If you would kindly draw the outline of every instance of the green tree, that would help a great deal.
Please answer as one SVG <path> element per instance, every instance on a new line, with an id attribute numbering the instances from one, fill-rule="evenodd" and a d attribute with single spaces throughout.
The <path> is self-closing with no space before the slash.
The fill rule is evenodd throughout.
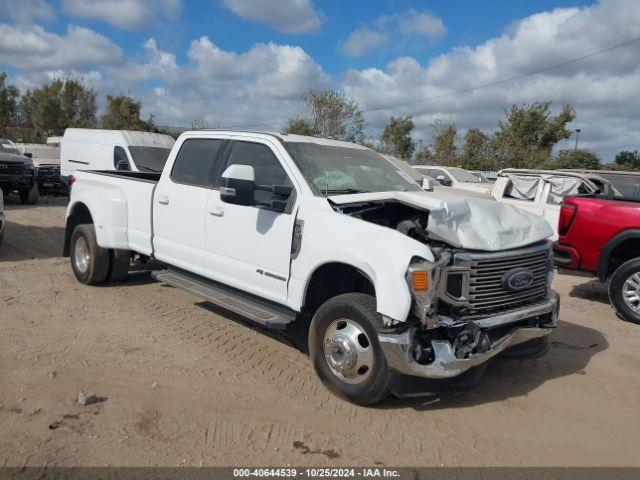
<path id="1" fill-rule="evenodd" d="M 578 169 L 597 170 L 601 168 L 601 164 L 599 158 L 591 152 L 584 150 L 572 150 L 561 150 L 556 158 L 555 163 L 556 168 L 567 169 L 573 168 Z"/>
<path id="2" fill-rule="evenodd" d="M 59 132 L 68 127 L 92 128 L 96 126 L 96 99 L 97 93 L 92 89 L 73 79 L 57 79 L 38 88 L 29 90 L 22 96 L 19 109 L 23 123 L 27 126 L 36 130 L 47 132 Z"/>
<path id="3" fill-rule="evenodd" d="M 640 170 L 640 154 L 637 149 L 636 151 L 622 151 L 617 154 L 615 158 L 615 164 L 623 169 L 632 170 Z"/>
<path id="4" fill-rule="evenodd" d="M 123 130 L 152 131 L 158 130 L 152 115 L 148 120 L 143 120 L 140 115 L 142 106 L 140 102 L 127 95 L 122 94 L 117 96 L 108 95 L 106 108 L 101 120 L 101 126 L 106 129 Z"/>
<path id="5" fill-rule="evenodd" d="M 7 76 L 6 72 L 0 72 L 0 127 L 14 126 L 18 123 L 19 109 L 18 104 L 20 93 L 17 87 L 6 84 Z"/>
<path id="6" fill-rule="evenodd" d="M 364 116 L 356 101 L 347 97 L 344 93 L 331 90 L 312 91 L 302 96 L 304 104 L 304 113 L 290 119 L 282 133 L 297 133 L 349 141 L 360 142 L 364 141 Z"/>
<path id="7" fill-rule="evenodd" d="M 414 128 L 414 124 L 411 116 L 403 117 L 393 117 L 392 115 L 380 138 L 383 151 L 402 159 L 411 159 L 415 150 L 415 143 L 411 137 L 411 133 Z"/>
<path id="8" fill-rule="evenodd" d="M 315 135 L 315 131 L 313 130 L 313 126 L 307 121 L 300 118 L 291 118 L 283 131 L 283 133 L 313 136 Z"/>
<path id="9" fill-rule="evenodd" d="M 440 165 L 453 166 L 458 163 L 457 132 L 456 124 L 446 122 L 436 121 L 433 126 L 434 154 L 436 164 Z"/>
<path id="10" fill-rule="evenodd" d="M 466 132 L 465 137 L 464 144 L 460 158 L 460 163 L 463 168 L 474 170 L 495 170 L 497 166 L 495 159 L 493 150 L 491 147 L 491 138 L 480 130 L 475 128 L 471 128 Z"/>
<path id="11" fill-rule="evenodd" d="M 426 145 L 421 147 L 420 147 L 416 153 L 414 161 L 415 165 L 435 165 L 435 157 L 432 150 L 430 146 Z"/>
<path id="12" fill-rule="evenodd" d="M 499 160 L 499 167 L 535 167 L 547 162 L 551 159 L 551 152 L 553 148 L 560 140 L 569 138 L 571 131 L 567 128 L 567 124 L 575 119 L 575 113 L 571 105 L 564 105 L 560 113 L 555 116 L 551 116 L 550 108 L 551 102 L 537 102 L 532 104 L 526 104 L 521 106 L 513 105 L 510 110 L 506 111 L 506 121 L 500 121 L 492 143 L 492 147 Z"/>

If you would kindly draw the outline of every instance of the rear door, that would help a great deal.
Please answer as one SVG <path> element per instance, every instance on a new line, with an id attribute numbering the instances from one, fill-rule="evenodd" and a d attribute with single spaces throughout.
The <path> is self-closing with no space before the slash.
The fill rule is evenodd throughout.
<path id="1" fill-rule="evenodd" d="M 286 303 L 292 237 L 295 218 L 295 192 L 290 198 L 290 202 L 286 212 L 280 213 L 253 206 L 245 206 L 222 203 L 217 187 L 211 192 L 207 205 L 205 267 L 209 277 L 229 285 L 282 304 Z M 230 163 L 254 166 L 256 185 L 293 185 L 279 153 L 268 140 L 255 140 L 247 141 L 238 139 L 230 142 L 227 159 L 219 168 L 220 175 Z M 267 201 L 274 195 L 268 192 L 256 191 L 256 201 Z M 219 174 L 216 187 L 221 182 Z"/>
<path id="2" fill-rule="evenodd" d="M 161 180 L 157 186 L 153 201 L 153 216 L 155 256 L 162 261 L 187 270 L 204 275 L 205 221 L 205 209 L 213 187 L 213 180 L 217 162 L 225 139 L 187 138 L 182 143 L 168 175 L 164 172 Z"/>

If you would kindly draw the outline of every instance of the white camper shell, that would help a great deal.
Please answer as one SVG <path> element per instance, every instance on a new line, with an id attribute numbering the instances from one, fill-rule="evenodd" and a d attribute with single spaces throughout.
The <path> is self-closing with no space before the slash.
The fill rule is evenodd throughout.
<path id="1" fill-rule="evenodd" d="M 97 170 L 104 171 L 127 170 L 137 172 L 161 172 L 168 156 L 175 141 L 170 135 L 137 131 L 67 128 L 61 142 L 61 176 L 68 184 L 68 179 L 78 170 Z"/>

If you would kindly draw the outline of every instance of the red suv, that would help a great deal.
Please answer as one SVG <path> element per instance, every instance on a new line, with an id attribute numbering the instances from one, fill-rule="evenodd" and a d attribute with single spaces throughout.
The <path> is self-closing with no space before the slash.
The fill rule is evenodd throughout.
<path id="1" fill-rule="evenodd" d="M 640 200 L 600 195 L 586 195 L 566 198 L 561 208 L 558 229 L 559 239 L 555 247 L 555 265 L 561 268 L 590 272 L 597 276 L 601 282 L 609 281 L 608 291 L 611 302 L 619 315 L 626 320 L 640 324 Z"/>

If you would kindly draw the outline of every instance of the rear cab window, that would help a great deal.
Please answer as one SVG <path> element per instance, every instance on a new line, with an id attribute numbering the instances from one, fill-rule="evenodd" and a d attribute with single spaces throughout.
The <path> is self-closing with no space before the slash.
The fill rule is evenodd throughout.
<path id="1" fill-rule="evenodd" d="M 542 180 L 540 177 L 526 176 L 510 176 L 504 190 L 503 197 L 504 198 L 526 202 L 534 202 L 537 196 L 541 184 L 542 186 Z"/>
<path id="2" fill-rule="evenodd" d="M 221 139 L 197 138 L 188 138 L 182 144 L 171 169 L 170 179 L 175 183 L 190 185 L 198 187 L 213 188 L 213 177 L 216 165 L 219 160 L 220 149 L 225 140 Z"/>

